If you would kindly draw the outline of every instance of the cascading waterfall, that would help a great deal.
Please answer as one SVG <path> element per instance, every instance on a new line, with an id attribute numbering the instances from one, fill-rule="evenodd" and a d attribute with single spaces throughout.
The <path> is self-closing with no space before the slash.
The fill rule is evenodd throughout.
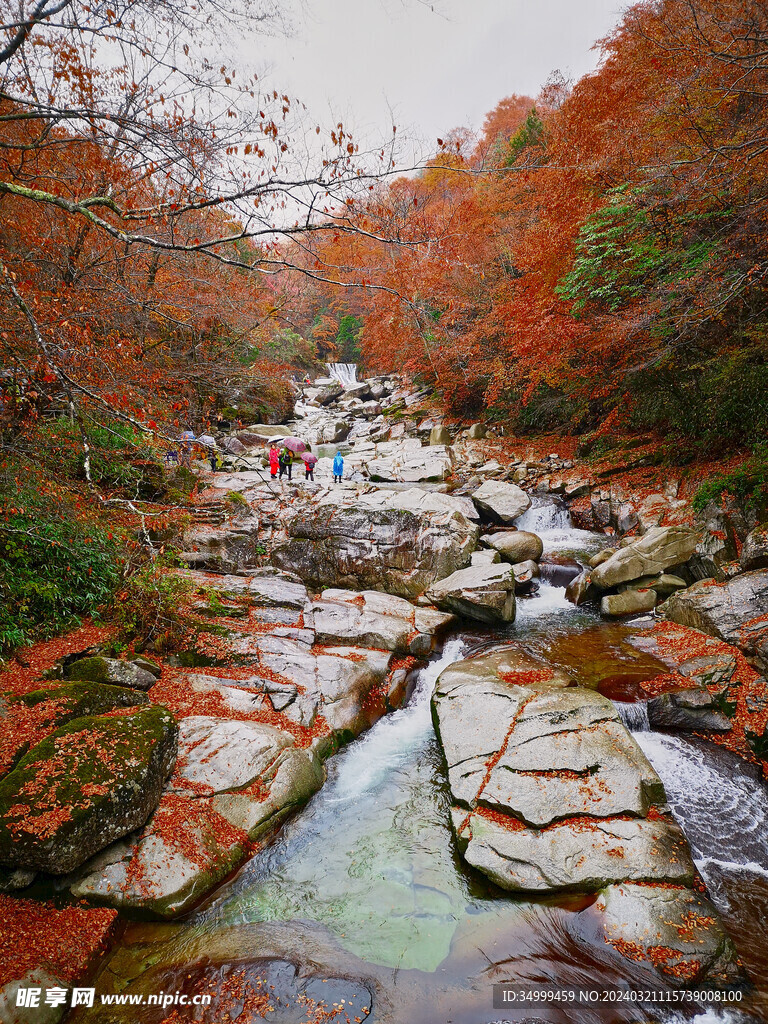
<path id="1" fill-rule="evenodd" d="M 347 386 L 357 382 L 357 364 L 353 363 L 326 363 L 328 374 L 331 378 L 337 380 L 343 385 Z"/>
<path id="2" fill-rule="evenodd" d="M 573 529 L 569 512 L 567 508 L 551 500 L 533 498 L 532 507 L 515 521 L 515 526 L 519 529 L 538 533 L 556 531 L 569 531 Z"/>
<path id="3" fill-rule="evenodd" d="M 534 497 L 532 507 L 515 521 L 515 525 L 518 529 L 533 532 L 541 537 L 545 553 L 555 552 L 564 553 L 579 551 L 588 551 L 595 552 L 609 543 L 607 538 L 603 535 L 575 529 L 572 524 L 569 512 L 567 508 L 551 499 Z"/>

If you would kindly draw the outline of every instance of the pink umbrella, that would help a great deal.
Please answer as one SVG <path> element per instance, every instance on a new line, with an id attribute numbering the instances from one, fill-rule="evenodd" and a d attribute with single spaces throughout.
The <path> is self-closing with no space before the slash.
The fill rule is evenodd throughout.
<path id="1" fill-rule="evenodd" d="M 310 452 L 306 452 L 301 455 L 302 460 L 310 467 L 315 465 L 318 461 L 318 457 L 314 454 Z"/>
<path id="2" fill-rule="evenodd" d="M 282 444 L 289 450 L 297 454 L 304 452 L 306 449 L 306 444 L 300 439 L 296 437 L 286 437 Z"/>

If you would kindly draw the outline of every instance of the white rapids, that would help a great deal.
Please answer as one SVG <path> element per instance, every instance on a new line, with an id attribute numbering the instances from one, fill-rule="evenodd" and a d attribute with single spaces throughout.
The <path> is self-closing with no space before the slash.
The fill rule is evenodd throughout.
<path id="1" fill-rule="evenodd" d="M 737 756 L 715 748 L 709 749 L 683 737 L 648 731 L 635 732 L 636 739 L 663 782 L 672 811 L 684 829 L 697 865 L 708 883 L 713 866 L 724 870 L 754 873 L 768 877 L 768 794 L 765 786 Z M 718 889 L 713 883 L 713 896 Z"/>
<path id="2" fill-rule="evenodd" d="M 357 379 L 357 364 L 353 363 L 326 363 L 329 377 L 338 381 L 345 386 L 356 383 Z"/>

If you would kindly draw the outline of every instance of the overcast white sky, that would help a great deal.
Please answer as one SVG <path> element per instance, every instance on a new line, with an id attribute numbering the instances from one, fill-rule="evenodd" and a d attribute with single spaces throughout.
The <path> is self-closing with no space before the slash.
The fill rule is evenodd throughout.
<path id="1" fill-rule="evenodd" d="M 502 98 L 513 93 L 535 95 L 555 68 L 576 79 L 596 66 L 598 55 L 591 46 L 616 25 L 626 4 L 619 0 L 433 0 L 433 8 L 416 0 L 305 0 L 304 7 L 292 11 L 293 32 L 289 37 L 260 37 L 240 42 L 241 55 L 252 71 L 268 70 L 268 84 L 304 101 L 317 121 L 327 126 L 339 120 L 355 128 L 357 138 L 391 131 L 392 112 L 399 131 L 412 132 L 431 143 L 458 125 L 479 129 L 485 114 Z"/>

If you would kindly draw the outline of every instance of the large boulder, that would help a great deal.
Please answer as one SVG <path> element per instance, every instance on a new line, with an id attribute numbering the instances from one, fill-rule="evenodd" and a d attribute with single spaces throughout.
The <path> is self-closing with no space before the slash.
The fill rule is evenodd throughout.
<path id="1" fill-rule="evenodd" d="M 365 467 L 370 479 L 376 481 L 413 483 L 424 482 L 440 482 L 451 476 L 453 467 L 450 449 L 442 445 L 422 446 L 418 439 L 407 439 L 402 441 L 386 442 L 377 446 L 376 457 L 367 461 Z"/>
<path id="2" fill-rule="evenodd" d="M 137 707 L 148 703 L 148 697 L 143 693 L 119 686 L 85 683 L 70 683 L 34 691 L 22 696 L 7 694 L 0 697 L 0 776 L 7 774 L 29 748 L 40 742 L 51 733 L 73 719 L 100 715 L 117 708 Z"/>
<path id="3" fill-rule="evenodd" d="M 438 445 L 447 446 L 451 445 L 452 441 L 450 432 L 446 426 L 440 425 L 436 425 L 431 428 L 429 436 L 429 445 L 434 446 Z"/>
<path id="4" fill-rule="evenodd" d="M 214 577 L 207 573 L 195 571 L 181 571 L 180 575 L 191 582 L 197 591 L 203 593 L 215 593 L 218 600 L 253 607 L 293 610 L 298 613 L 307 607 L 309 599 L 307 589 L 298 576 L 293 573 L 282 571 L 272 567 L 264 567 L 250 571 L 248 575 L 218 575 Z"/>
<path id="5" fill-rule="evenodd" d="M 603 820 L 578 819 L 570 822 L 556 822 L 544 830 L 534 830 L 511 818 L 453 808 L 453 824 L 460 850 L 467 863 L 483 873 L 502 888 L 521 892 L 540 893 L 558 889 L 593 892 L 608 883 L 626 880 L 645 881 L 659 877 L 659 863 L 665 864 L 664 881 L 690 885 L 696 872 L 685 839 L 678 825 L 670 819 L 614 818 Z"/>
<path id="6" fill-rule="evenodd" d="M 730 515 L 715 502 L 710 502 L 703 511 L 700 518 L 701 531 L 700 538 L 695 551 L 688 563 L 688 568 L 695 579 L 707 579 L 714 578 L 720 580 L 726 578 L 728 566 L 738 562 L 739 541 Z"/>
<path id="7" fill-rule="evenodd" d="M 328 444 L 336 444 L 346 439 L 350 432 L 351 428 L 351 424 L 345 420 L 337 419 L 332 419 L 327 422 L 321 427 L 319 440 L 323 443 Z"/>
<path id="8" fill-rule="evenodd" d="M 156 683 L 156 675 L 133 662 L 97 656 L 93 656 L 69 664 L 65 670 L 66 679 L 111 684 L 146 691 Z"/>
<path id="9" fill-rule="evenodd" d="M 571 686 L 563 674 L 512 647 L 453 665 L 439 676 L 432 703 L 436 729 L 447 765 L 449 786 L 456 810 L 453 821 L 459 842 L 470 862 L 506 888 L 530 890 L 594 888 L 623 876 L 668 881 L 690 880 L 693 871 L 683 838 L 667 818 L 659 825 L 659 807 L 666 803 L 662 784 L 641 750 L 622 724 L 613 703 L 596 692 Z M 625 826 L 627 817 L 645 822 L 639 829 Z"/>
<path id="10" fill-rule="evenodd" d="M 456 802 L 471 809 L 479 804 L 513 815 L 533 826 L 544 826 L 561 817 L 587 813 L 599 818 L 619 814 L 644 815 L 652 804 L 664 800 L 662 785 L 642 752 L 621 724 L 614 704 L 596 692 L 571 687 L 563 674 L 514 650 L 474 658 L 450 667 L 440 675 L 433 699 L 433 712 L 439 739 L 445 755 L 452 794 Z"/>
<path id="11" fill-rule="evenodd" d="M 579 606 L 588 601 L 594 600 L 599 597 L 600 591 L 591 584 L 591 574 L 589 570 L 584 570 L 572 579 L 566 587 L 565 595 L 566 599 L 575 605 Z"/>
<path id="12" fill-rule="evenodd" d="M 143 829 L 92 858 L 69 883 L 73 896 L 94 899 L 121 907 L 172 917 L 192 905 L 240 862 L 247 851 L 246 840 L 262 840 L 272 835 L 279 824 L 312 796 L 324 782 L 324 769 L 316 751 L 298 747 L 293 734 L 263 723 L 205 716 L 192 716 L 181 720 L 177 769 L 153 817 Z"/>
<path id="13" fill-rule="evenodd" d="M 655 608 L 657 601 L 657 595 L 653 589 L 627 589 L 619 593 L 603 595 L 600 604 L 600 608 L 602 615 L 610 617 L 620 617 L 630 615 L 635 615 L 651 611 Z"/>
<path id="14" fill-rule="evenodd" d="M 649 576 L 654 576 L 665 572 L 668 568 L 686 563 L 695 551 L 699 538 L 698 532 L 685 527 L 674 526 L 670 527 L 654 527 L 641 537 L 616 551 L 608 558 L 592 569 L 590 576 L 592 584 L 602 590 L 609 590 L 623 583 Z"/>
<path id="15" fill-rule="evenodd" d="M 185 564 L 194 569 L 205 569 L 225 573 L 235 573 L 243 571 L 257 562 L 261 547 L 259 536 L 259 518 L 245 509 L 244 513 L 219 525 L 199 523 L 192 526 L 184 532 L 182 540 L 184 549 L 180 555 Z"/>
<path id="16" fill-rule="evenodd" d="M 723 583 L 716 583 L 710 580 L 701 581 L 669 598 L 661 608 L 665 618 L 714 636 L 740 649 L 746 654 L 756 656 L 763 666 L 768 664 L 765 646 L 768 639 L 768 570 L 756 570 L 735 577 Z"/>
<path id="17" fill-rule="evenodd" d="M 224 817 L 213 810 L 208 800 L 170 792 L 165 794 L 146 827 L 114 843 L 94 856 L 68 880 L 71 893 L 77 899 L 95 900 L 122 909 L 135 910 L 164 917 L 174 917 L 193 905 L 237 867 L 246 853 L 248 837 L 246 832 L 230 824 Z"/>
<path id="18" fill-rule="evenodd" d="M 496 550 L 505 561 L 515 564 L 530 560 L 538 561 L 543 553 L 543 542 L 539 536 L 530 532 L 519 530 L 514 530 L 488 534 L 481 537 L 481 542 Z"/>
<path id="19" fill-rule="evenodd" d="M 174 788 L 190 788 L 199 794 L 207 795 L 245 787 L 259 779 L 285 748 L 293 745 L 294 740 L 290 734 L 262 723 L 248 722 L 203 716 L 192 716 L 182 719 L 179 729 L 179 759 Z"/>
<path id="20" fill-rule="evenodd" d="M 328 589 L 311 606 L 312 624 L 317 642 L 323 644 L 344 644 L 388 650 L 401 654 L 426 655 L 431 651 L 434 637 L 455 620 L 453 615 L 426 608 L 417 608 L 403 598 L 372 591 L 358 592 Z"/>
<path id="21" fill-rule="evenodd" d="M 433 512 L 455 511 L 471 521 L 478 519 L 477 511 L 473 503 L 468 497 L 434 491 L 428 491 L 412 486 L 406 490 L 389 492 L 381 490 L 362 496 L 361 500 L 367 504 L 381 503 L 382 507 L 405 509 L 418 514 Z"/>
<path id="22" fill-rule="evenodd" d="M 606 944 L 617 955 L 631 960 L 633 971 L 643 967 L 652 978 L 677 988 L 706 983 L 714 986 L 745 982 L 743 971 L 738 965 L 736 949 L 727 934 L 712 903 L 702 894 L 685 887 L 661 887 L 625 882 L 606 887 L 587 911 L 584 920 L 584 937 L 596 947 L 601 957 L 605 956 Z"/>
<path id="23" fill-rule="evenodd" d="M 531 500 L 527 493 L 514 484 L 495 480 L 487 480 L 478 489 L 473 492 L 471 496 L 481 513 L 492 521 L 507 524 L 511 523 L 531 507 Z"/>
<path id="24" fill-rule="evenodd" d="M 160 799 L 161 791 L 176 758 L 177 728 L 174 717 L 162 706 L 151 706 L 126 714 L 75 719 L 32 748 L 0 783 L 0 864 L 7 867 L 31 868 L 57 874 L 68 873 L 98 851 L 144 823 Z"/>
<path id="25" fill-rule="evenodd" d="M 363 381 L 356 381 L 353 383 L 343 385 L 344 393 L 345 397 L 352 398 L 356 398 L 364 402 L 372 396 L 371 383 L 366 380 Z"/>
<path id="26" fill-rule="evenodd" d="M 318 507 L 360 504 L 371 508 L 388 509 L 400 509 L 412 512 L 417 515 L 435 512 L 456 511 L 466 518 L 473 521 L 478 519 L 478 513 L 471 499 L 465 496 L 445 493 L 435 490 L 426 490 L 420 487 L 414 486 L 401 490 L 392 490 L 381 488 L 374 489 L 358 494 L 338 489 L 332 489 L 318 498 Z"/>
<path id="27" fill-rule="evenodd" d="M 515 617 L 515 577 L 511 566 L 496 564 L 467 566 L 434 584 L 427 593 L 427 598 L 439 607 L 464 617 L 494 624 L 501 624 L 513 621 Z"/>
<path id="28" fill-rule="evenodd" d="M 744 571 L 750 571 L 768 568 L 768 525 L 763 524 L 750 531 L 743 544 L 739 559 L 741 567 Z"/>
<path id="29" fill-rule="evenodd" d="M 330 380 L 327 382 L 323 382 L 316 392 L 314 398 L 321 406 L 329 405 L 342 395 L 344 388 L 342 384 L 336 380 Z"/>
<path id="30" fill-rule="evenodd" d="M 235 436 L 228 436 L 222 438 L 219 442 L 221 448 L 230 455 L 237 456 L 242 456 L 247 454 L 248 448 L 244 443 Z"/>
<path id="31" fill-rule="evenodd" d="M 313 731 L 313 748 L 325 756 L 365 730 L 384 713 L 383 702 L 371 698 L 385 692 L 394 652 L 346 645 L 311 647 L 312 634 L 307 642 L 278 634 L 255 636 L 249 632 L 243 634 L 244 656 L 252 670 L 250 676 L 240 672 L 238 679 L 229 679 L 199 671 L 187 674 L 187 684 L 192 694 L 217 693 L 224 708 L 238 714 L 261 710 L 268 712 L 279 711 L 284 719 Z"/>
<path id="32" fill-rule="evenodd" d="M 657 730 L 725 732 L 732 730 L 732 723 L 724 713 L 719 709 L 717 697 L 704 686 L 673 690 L 651 698 L 647 703 L 648 720 L 651 727 Z"/>
<path id="33" fill-rule="evenodd" d="M 377 509 L 358 504 L 347 507 L 315 507 L 299 511 L 287 524 L 289 540 L 273 552 L 273 562 L 280 568 L 297 572 L 311 586 L 364 590 L 378 590 L 404 597 L 414 597 L 422 594 L 436 581 L 467 565 L 477 542 L 478 529 L 459 513 L 451 512 L 417 514 L 401 509 Z"/>
<path id="34" fill-rule="evenodd" d="M 451 819 L 459 850 L 467 861 L 501 887 L 518 892 L 601 891 L 596 902 L 578 922 L 586 940 L 659 970 L 665 981 L 679 988 L 692 981 L 732 981 L 740 978 L 735 951 L 710 903 L 691 889 L 696 871 L 684 835 L 668 813 L 663 785 L 636 743 L 621 723 L 613 703 L 593 691 L 571 686 L 561 673 L 511 647 L 453 665 L 439 676 L 432 701 L 433 719 L 448 768 L 448 781 L 453 804 Z"/>
<path id="35" fill-rule="evenodd" d="M 325 771 L 317 752 L 289 745 L 282 750 L 260 777 L 257 784 L 244 791 L 228 791 L 217 794 L 212 801 L 212 809 L 236 827 L 246 832 L 251 840 L 258 840 L 270 833 L 288 816 L 303 805 L 322 785 L 325 780 Z"/>

